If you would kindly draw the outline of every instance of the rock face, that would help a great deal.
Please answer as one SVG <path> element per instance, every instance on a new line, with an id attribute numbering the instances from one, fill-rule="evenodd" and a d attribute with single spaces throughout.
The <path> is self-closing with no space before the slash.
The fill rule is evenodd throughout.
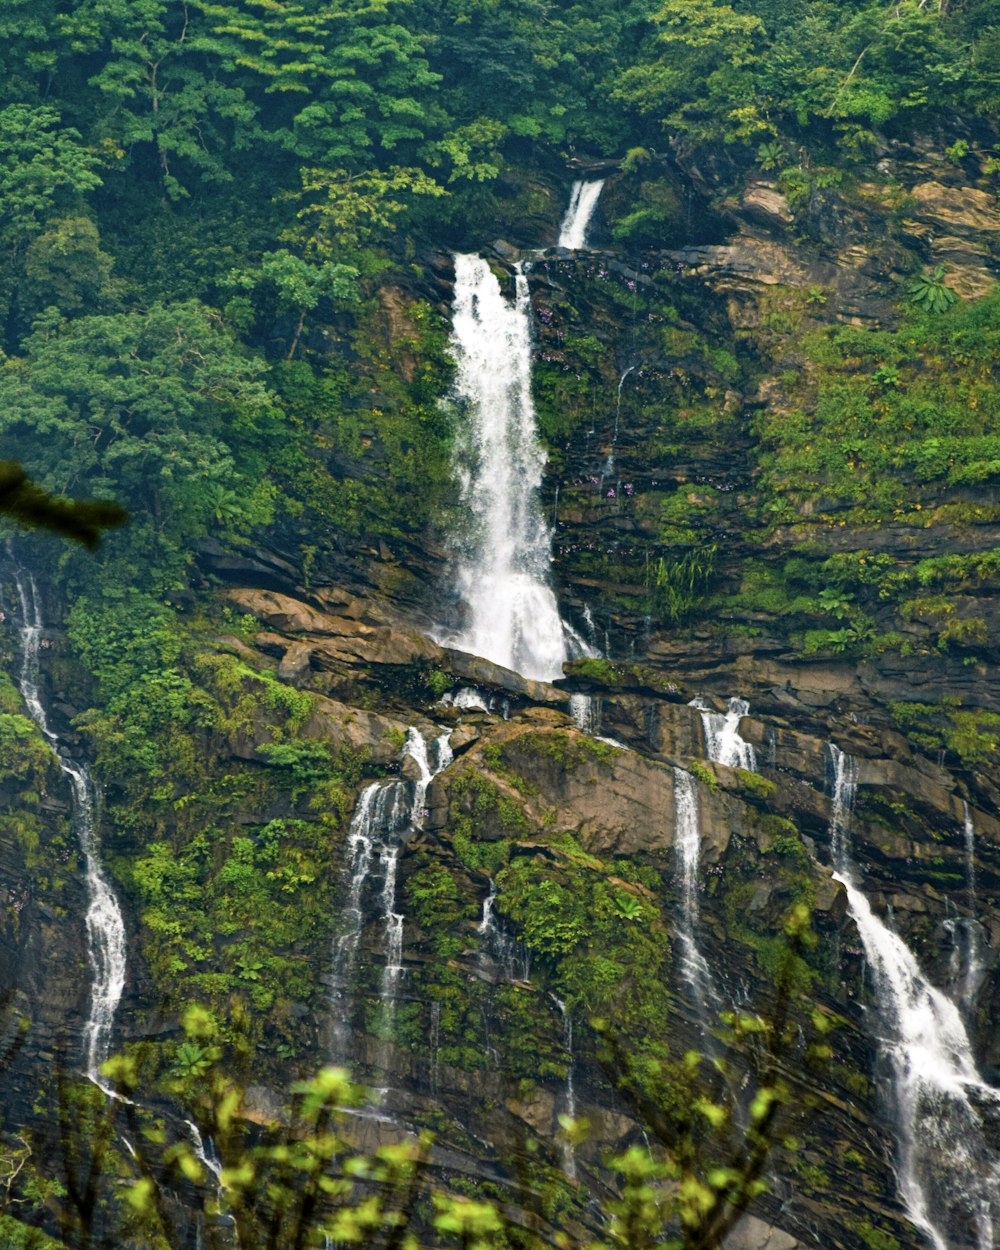
<path id="1" fill-rule="evenodd" d="M 1000 786 L 996 783 L 1000 584 L 961 585 L 945 609 L 916 595 L 905 611 L 873 596 L 873 637 L 849 637 L 850 608 L 813 585 L 794 599 L 775 588 L 793 562 L 892 558 L 909 568 L 939 555 L 981 556 L 1000 544 L 991 488 L 942 487 L 933 533 L 915 513 L 877 524 L 815 494 L 768 514 L 758 445 L 766 416 L 796 418 L 790 389 L 813 365 L 798 351 L 801 336 L 841 327 L 893 328 L 904 281 L 925 264 L 948 263 L 950 284 L 963 298 L 983 294 L 995 279 L 996 206 L 983 189 L 941 183 L 926 154 L 895 154 L 888 171 L 843 193 L 813 184 L 803 200 L 755 171 L 740 189 L 712 187 L 697 168 L 664 164 L 671 204 L 693 188 L 706 207 L 703 231 L 674 218 L 658 249 L 540 254 L 533 267 L 538 408 L 550 451 L 545 500 L 554 519 L 555 581 L 564 614 L 602 657 L 575 662 L 557 684 L 537 683 L 429 637 L 444 568 L 436 535 L 408 562 L 381 540 L 311 580 L 286 554 L 201 552 L 202 569 L 226 581 L 225 601 L 254 625 L 216 645 L 304 699 L 294 739 L 352 756 L 352 802 L 370 786 L 383 787 L 411 817 L 377 833 L 364 874 L 348 833 L 350 803 L 297 781 L 276 798 L 267 788 L 277 714 L 263 699 L 208 746 L 255 781 L 228 812 L 248 842 L 275 823 L 327 817 L 322 856 L 338 882 L 325 899 L 335 937 L 309 950 L 312 997 L 287 1003 L 311 1043 L 302 1065 L 348 1060 L 385 1101 L 358 1130 L 367 1142 L 435 1122 L 441 1171 L 539 1190 L 545 1177 L 574 1170 L 579 1187 L 562 1180 L 567 1219 L 586 1226 L 588 1195 L 608 1193 L 607 1153 L 644 1142 L 642 1101 L 590 1021 L 609 1020 L 642 1063 L 720 1047 L 719 1010 L 780 1002 L 784 924 L 799 904 L 808 907 L 816 940 L 790 965 L 809 1005 L 795 1004 L 783 1066 L 791 1093 L 774 1152 L 772 1189 L 725 1239 L 726 1250 L 862 1249 L 919 1244 L 895 1188 L 896 1141 L 870 1021 L 877 1015 L 856 930 L 832 870 L 830 742 L 859 759 L 852 850 L 877 913 L 889 915 L 929 976 L 962 1002 L 982 1076 L 1000 1084 L 1000 1042 L 990 1024 L 1000 1007 Z M 30 854 L 4 831 L 0 833 L 0 1001 L 34 1021 L 15 1068 L 18 1099 L 79 1020 L 79 884 L 52 898 L 32 877 Z M 755 773 L 709 759 L 703 712 L 725 714 L 734 695 L 750 701 L 737 731 L 756 753 Z M 494 253 L 503 262 L 555 235 L 553 200 Z M 691 791 L 696 797 L 696 891 L 685 891 L 680 831 Z M 715 986 L 696 995 L 682 949 L 693 934 Z M 588 1118 L 592 1137 L 572 1151 L 559 1135 L 560 1114 Z M 278 1096 L 262 1082 L 247 1099 L 247 1118 L 263 1120 Z M 44 838 L 64 836 L 65 810 L 54 801 L 38 815 Z M 404 323 L 396 291 L 382 298 L 388 342 Z M 142 968 L 139 894 L 124 894 Z M 607 204 L 629 202 L 629 181 L 611 176 Z M 977 977 L 967 980 L 970 931 L 982 938 Z M 454 763 L 432 758 L 435 739 L 448 730 Z M 428 262 L 438 299 L 449 265 L 440 256 Z M 733 1061 L 752 1089 L 753 1049 Z M 289 1073 L 271 1054 L 266 1078 L 278 1086 Z M 31 782 L 58 794 L 58 778 L 41 769 Z M 17 810 L 27 786 L 4 792 L 4 809 Z M 183 817 L 157 812 L 159 838 Z M 344 910 L 355 885 L 361 926 Z M 418 730 L 427 758 L 403 749 Z M 130 985 L 126 1031 L 142 994 Z M 551 184 L 525 178 L 544 203 Z M 806 626 L 827 642 L 806 648 Z"/>

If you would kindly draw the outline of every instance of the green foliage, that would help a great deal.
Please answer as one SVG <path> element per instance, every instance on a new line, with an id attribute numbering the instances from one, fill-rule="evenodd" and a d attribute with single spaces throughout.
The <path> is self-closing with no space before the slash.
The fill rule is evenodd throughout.
<path id="1" fill-rule="evenodd" d="M 939 314 L 948 310 L 958 298 L 955 292 L 944 283 L 945 265 L 938 265 L 931 274 L 924 274 L 917 277 L 909 286 L 910 301 L 921 310 L 935 314 Z"/>
<path id="2" fill-rule="evenodd" d="M 900 1244 L 896 1237 L 877 1227 L 867 1217 L 862 1219 L 857 1228 L 858 1234 L 870 1250 L 900 1250 Z"/>
<path id="3" fill-rule="evenodd" d="M 714 572 L 717 547 L 714 543 L 704 547 L 692 549 L 679 558 L 661 556 L 646 574 L 651 611 L 667 623 L 675 624 L 687 615 L 700 603 L 706 592 Z"/>

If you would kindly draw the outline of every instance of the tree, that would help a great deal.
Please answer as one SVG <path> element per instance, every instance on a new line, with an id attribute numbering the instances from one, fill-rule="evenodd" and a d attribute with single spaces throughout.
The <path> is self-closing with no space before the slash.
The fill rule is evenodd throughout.
<path id="1" fill-rule="evenodd" d="M 120 1096 L 111 1100 L 92 1087 L 57 1086 L 66 1190 L 48 1198 L 72 1250 L 87 1245 L 98 1229 L 109 1244 L 127 1235 L 158 1250 L 178 1250 L 190 1240 L 192 1211 L 211 1250 L 231 1245 L 231 1227 L 242 1250 L 297 1250 L 344 1242 L 389 1250 L 416 1250 L 429 1236 L 437 1246 L 458 1245 L 464 1250 L 506 1250 L 511 1244 L 538 1250 L 551 1243 L 552 1217 L 539 1173 L 527 1170 L 510 1196 L 478 1201 L 450 1191 L 432 1171 L 432 1138 L 425 1133 L 364 1156 L 352 1144 L 345 1112 L 363 1105 L 366 1095 L 341 1068 L 323 1068 L 313 1079 L 293 1084 L 289 1104 L 263 1124 L 243 1113 L 246 1085 L 233 1072 L 249 1064 L 254 1048 L 200 1007 L 189 1007 L 183 1018 L 183 1039 L 173 1045 L 174 1061 L 164 1070 L 154 1047 L 139 1045 L 105 1065 L 105 1075 Z M 799 903 L 785 919 L 786 944 L 769 1013 L 763 1016 L 742 1010 L 722 1015 L 723 1036 L 738 1064 L 711 1064 L 694 1051 L 675 1061 L 636 1060 L 605 1021 L 593 1021 L 604 1041 L 602 1061 L 612 1082 L 647 1128 L 655 1147 L 632 1148 L 606 1162 L 618 1179 L 618 1194 L 602 1203 L 599 1238 L 559 1236 L 558 1246 L 591 1250 L 717 1250 L 742 1214 L 767 1188 L 763 1175 L 785 1106 L 793 1097 L 785 1053 L 796 1034 L 801 950 L 812 940 L 808 909 Z M 45 1222 L 40 1206 L 31 1217 L 27 1191 L 11 1182 L 7 1189 L 32 1222 Z M 146 1108 L 155 1095 L 181 1106 L 181 1118 Z M 102 1178 L 114 1181 L 119 1201 L 101 1209 Z M 77 1106 L 88 1138 L 75 1135 L 67 1113 Z M 825 1062 L 830 1050 L 820 1040 L 807 1053 L 812 1062 Z M 586 1135 L 586 1124 L 562 1121 L 571 1141 Z M 814 1030 L 822 1037 L 830 1027 L 824 1015 L 812 1012 Z M 180 1188 L 187 1196 L 180 1204 L 169 1196 Z M 750 1076 L 750 1093 L 739 1095 Z"/>
<path id="2" fill-rule="evenodd" d="M 267 476 L 279 431 L 276 403 L 264 381 L 265 366 L 240 349 L 217 313 L 193 300 L 128 313 L 80 317 L 70 322 L 40 317 L 21 357 L 7 361 L 0 375 L 0 421 L 7 444 L 23 461 L 30 453 L 48 490 L 75 491 L 82 482 L 91 490 L 118 498 L 133 512 L 134 522 L 118 557 L 148 572 L 151 543 L 170 565 L 188 561 L 193 543 L 214 525 L 220 492 L 230 492 L 234 514 L 227 518 L 236 530 L 269 518 L 275 489 Z"/>

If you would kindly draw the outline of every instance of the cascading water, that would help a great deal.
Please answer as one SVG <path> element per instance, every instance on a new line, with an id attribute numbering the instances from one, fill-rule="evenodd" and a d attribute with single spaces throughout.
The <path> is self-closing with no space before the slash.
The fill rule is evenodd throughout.
<path id="1" fill-rule="evenodd" d="M 728 709 L 725 714 L 717 713 L 701 698 L 696 698 L 690 705 L 700 710 L 707 756 L 714 762 L 751 771 L 757 771 L 756 755 L 752 745 L 743 740 L 739 733 L 740 720 L 749 713 L 749 703 L 745 700 L 735 697 L 728 700 Z"/>
<path id="2" fill-rule="evenodd" d="M 1000 1118 L 1000 1094 L 984 1083 L 977 1070 L 961 1014 L 953 1002 L 926 979 L 907 944 L 875 915 L 861 888 L 859 873 L 851 857 L 850 825 L 857 784 L 857 762 L 830 743 L 832 804 L 830 836 L 835 879 L 844 885 L 852 918 L 857 926 L 876 993 L 878 1013 L 887 1035 L 878 1038 L 880 1049 L 890 1063 L 899 1141 L 899 1190 L 909 1217 L 937 1250 L 995 1250 L 994 1227 L 1000 1227 L 1000 1161 L 987 1142 L 983 1124 L 983 1111 Z"/>
<path id="3" fill-rule="evenodd" d="M 963 926 L 965 940 L 964 963 L 964 974 L 962 978 L 961 1004 L 966 1013 L 972 1010 L 976 995 L 987 971 L 987 965 L 983 927 L 976 917 L 978 902 L 977 898 L 975 828 L 969 804 L 963 800 L 963 837 L 965 853 L 968 907 L 970 915 Z"/>
<path id="4" fill-rule="evenodd" d="M 627 377 L 639 366 L 631 365 L 620 376 L 617 388 L 615 418 L 612 437 L 611 448 L 603 472 L 603 477 L 610 477 L 615 471 L 615 459 L 620 427 L 622 392 Z"/>
<path id="5" fill-rule="evenodd" d="M 497 919 L 495 909 L 497 894 L 496 886 L 491 878 L 489 892 L 483 903 L 482 917 L 476 929 L 483 941 L 484 952 L 488 955 L 505 981 L 528 981 L 530 977 L 530 954 L 527 947 L 503 929 Z"/>
<path id="6" fill-rule="evenodd" d="M 56 734 L 50 730 L 39 687 L 39 656 L 42 622 L 35 579 L 18 569 L 15 578 L 22 612 L 21 644 L 23 653 L 18 684 L 32 720 L 53 748 L 60 768 L 70 781 L 73 825 L 84 860 L 88 906 L 86 916 L 87 950 L 91 973 L 90 1006 L 84 1032 L 84 1070 L 88 1078 L 108 1094 L 114 1093 L 100 1079 L 100 1068 L 110 1054 L 115 1013 L 124 991 L 126 975 L 126 938 L 122 914 L 101 862 L 96 817 L 98 792 L 86 766 L 65 753 Z"/>
<path id="7" fill-rule="evenodd" d="M 559 247 L 576 250 L 586 247 L 586 235 L 604 184 L 604 179 L 589 182 L 577 181 L 573 184 L 568 207 L 561 224 L 557 243 Z"/>
<path id="8" fill-rule="evenodd" d="M 543 517 L 538 496 L 546 457 L 538 439 L 531 389 L 531 316 L 527 280 L 518 267 L 513 305 L 504 299 L 499 282 L 486 261 L 475 255 L 457 255 L 451 349 L 457 365 L 455 396 L 468 419 L 458 433 L 455 465 L 469 527 L 455 569 L 456 588 L 465 610 L 465 626 L 455 635 L 442 635 L 439 641 L 485 658 L 533 679 L 551 680 L 562 676 L 563 663 L 572 654 L 587 654 L 586 645 L 564 626 L 548 579 L 551 562 L 551 536 Z"/>
<path id="9" fill-rule="evenodd" d="M 602 701 L 599 696 L 592 696 L 580 693 L 570 695 L 569 710 L 578 729 L 592 736 L 599 736 L 601 727 L 602 711 Z"/>
<path id="10" fill-rule="evenodd" d="M 333 1014 L 333 1058 L 347 1058 L 351 1015 L 350 984 L 365 919 L 365 889 L 375 863 L 379 865 L 382 881 L 377 897 L 384 933 L 384 962 L 380 992 L 383 1014 L 383 1031 L 390 1032 L 397 988 L 403 972 L 402 953 L 404 915 L 396 910 L 396 891 L 399 853 L 405 831 L 423 827 L 427 789 L 434 777 L 451 763 L 450 730 L 441 734 L 430 749 L 422 734 L 411 726 L 402 753 L 403 761 L 412 760 L 417 769 L 417 779 L 374 782 L 362 791 L 352 817 L 347 840 L 349 884 L 343 911 L 344 927 L 334 949 L 330 980 L 336 996 Z"/>
<path id="11" fill-rule="evenodd" d="M 697 782 L 691 774 L 675 766 L 673 770 L 675 814 L 674 847 L 681 887 L 682 915 L 678 933 L 681 949 L 681 970 L 699 1014 L 703 1017 L 706 1008 L 711 1004 L 719 1007 L 721 1003 L 709 965 L 697 943 L 697 929 L 699 912 L 698 899 L 701 830 Z"/>
<path id="12" fill-rule="evenodd" d="M 572 1018 L 563 1000 L 554 998 L 563 1020 L 564 1038 L 564 1046 L 568 1057 L 566 1081 L 564 1091 L 564 1110 L 562 1114 L 570 1120 L 576 1119 L 576 1104 L 574 1078 L 575 1059 L 573 1045 L 573 1031 Z M 562 1142 L 562 1168 L 568 1178 L 575 1180 L 577 1176 L 575 1154 L 573 1143 L 565 1136 Z"/>

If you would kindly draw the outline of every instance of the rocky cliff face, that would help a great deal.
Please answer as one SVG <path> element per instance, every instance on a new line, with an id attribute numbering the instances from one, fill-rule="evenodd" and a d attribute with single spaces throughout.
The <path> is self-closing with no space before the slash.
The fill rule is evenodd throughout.
<path id="1" fill-rule="evenodd" d="M 961 1002 L 982 1076 L 1000 1084 L 1000 1044 L 988 1024 L 1000 1007 L 1000 826 L 996 778 L 998 570 L 987 558 L 1000 543 L 994 485 L 896 467 L 900 496 L 850 495 L 840 478 L 867 472 L 864 430 L 838 445 L 836 473 L 789 459 L 781 431 L 811 419 L 851 368 L 816 346 L 839 327 L 870 331 L 881 355 L 864 362 L 869 422 L 924 369 L 947 373 L 948 362 L 892 357 L 906 280 L 922 265 L 947 264 L 949 285 L 965 300 L 985 296 L 995 280 L 997 209 L 976 171 L 951 166 L 931 150 L 891 149 L 864 180 L 832 186 L 810 171 L 792 188 L 756 170 L 735 189 L 693 158 L 660 159 L 609 181 L 595 250 L 573 255 L 551 249 L 532 258 L 537 400 L 550 455 L 545 494 L 555 530 L 554 578 L 563 612 L 604 658 L 577 661 L 558 684 L 539 683 L 434 643 L 426 632 L 449 610 L 444 536 L 378 542 L 305 574 L 285 550 L 238 558 L 205 549 L 201 573 L 242 620 L 243 634 L 212 643 L 270 681 L 310 696 L 294 736 L 356 755 L 364 772 L 393 781 L 410 726 L 429 740 L 448 727 L 455 760 L 431 779 L 416 830 L 399 853 L 393 901 L 385 898 L 388 860 L 376 857 L 362 886 L 357 955 L 334 976 L 331 949 L 350 927 L 339 912 L 357 873 L 345 808 L 323 826 L 330 931 L 295 948 L 308 960 L 313 992 L 296 1006 L 301 1064 L 350 1059 L 384 1100 L 362 1127 L 369 1140 L 433 1124 L 441 1173 L 539 1187 L 539 1166 L 563 1189 L 562 1221 L 588 1223 L 588 1196 L 607 1190 L 606 1152 L 643 1140 L 643 1120 L 590 1021 L 601 1016 L 639 1057 L 724 1045 L 724 1031 L 704 1020 L 680 959 L 679 770 L 696 780 L 700 835 L 697 938 L 725 1006 L 773 1003 L 782 922 L 795 902 L 808 903 L 818 940 L 798 961 L 797 982 L 826 1022 L 831 1056 L 818 1063 L 805 1011 L 785 1061 L 794 1095 L 769 1194 L 729 1242 L 733 1250 L 917 1245 L 894 1182 L 897 1147 L 872 1021 L 877 1009 L 842 885 L 833 878 L 831 741 L 860 761 L 852 850 L 873 907 L 891 920 L 932 979 Z M 0 986 L 32 1020 L 28 1048 L 35 1070 L 74 1028 L 79 995 L 41 983 L 42 962 L 63 962 L 80 904 L 68 870 L 57 913 L 17 837 L 0 830 L 0 869 L 9 904 L 0 939 Z M 162 971 L 149 971 L 136 884 L 119 872 L 136 963 L 122 1025 L 127 1036 L 150 1035 Z M 230 733 L 211 738 L 219 767 L 257 776 L 273 757 L 275 706 L 261 699 Z M 60 790 L 42 754 L 6 785 L 4 809 L 61 837 L 63 808 L 26 797 L 25 788 Z M 750 702 L 737 731 L 756 750 L 756 772 L 709 760 L 704 710 L 723 714 L 734 695 Z M 511 244 L 495 244 L 498 266 L 554 237 L 560 190 L 541 174 L 532 182 L 537 216 Z M 289 791 L 242 799 L 234 819 L 255 830 L 275 820 L 320 819 Z M 633 203 L 657 204 L 662 236 L 613 241 Z M 558 1133 L 560 1113 L 587 1116 L 590 1140 L 572 1150 Z M 424 294 L 447 301 L 447 261 L 430 257 Z M 387 354 L 397 352 L 393 329 L 412 292 L 398 290 L 386 302 Z M 288 1067 L 270 1057 L 260 1082 L 277 1087 Z M 124 861 L 143 848 L 106 827 Z M 403 917 L 397 968 L 389 931 L 392 913 Z M 420 771 L 404 753 L 402 778 L 423 784 Z M 980 960 L 969 982 L 970 933 Z"/>

